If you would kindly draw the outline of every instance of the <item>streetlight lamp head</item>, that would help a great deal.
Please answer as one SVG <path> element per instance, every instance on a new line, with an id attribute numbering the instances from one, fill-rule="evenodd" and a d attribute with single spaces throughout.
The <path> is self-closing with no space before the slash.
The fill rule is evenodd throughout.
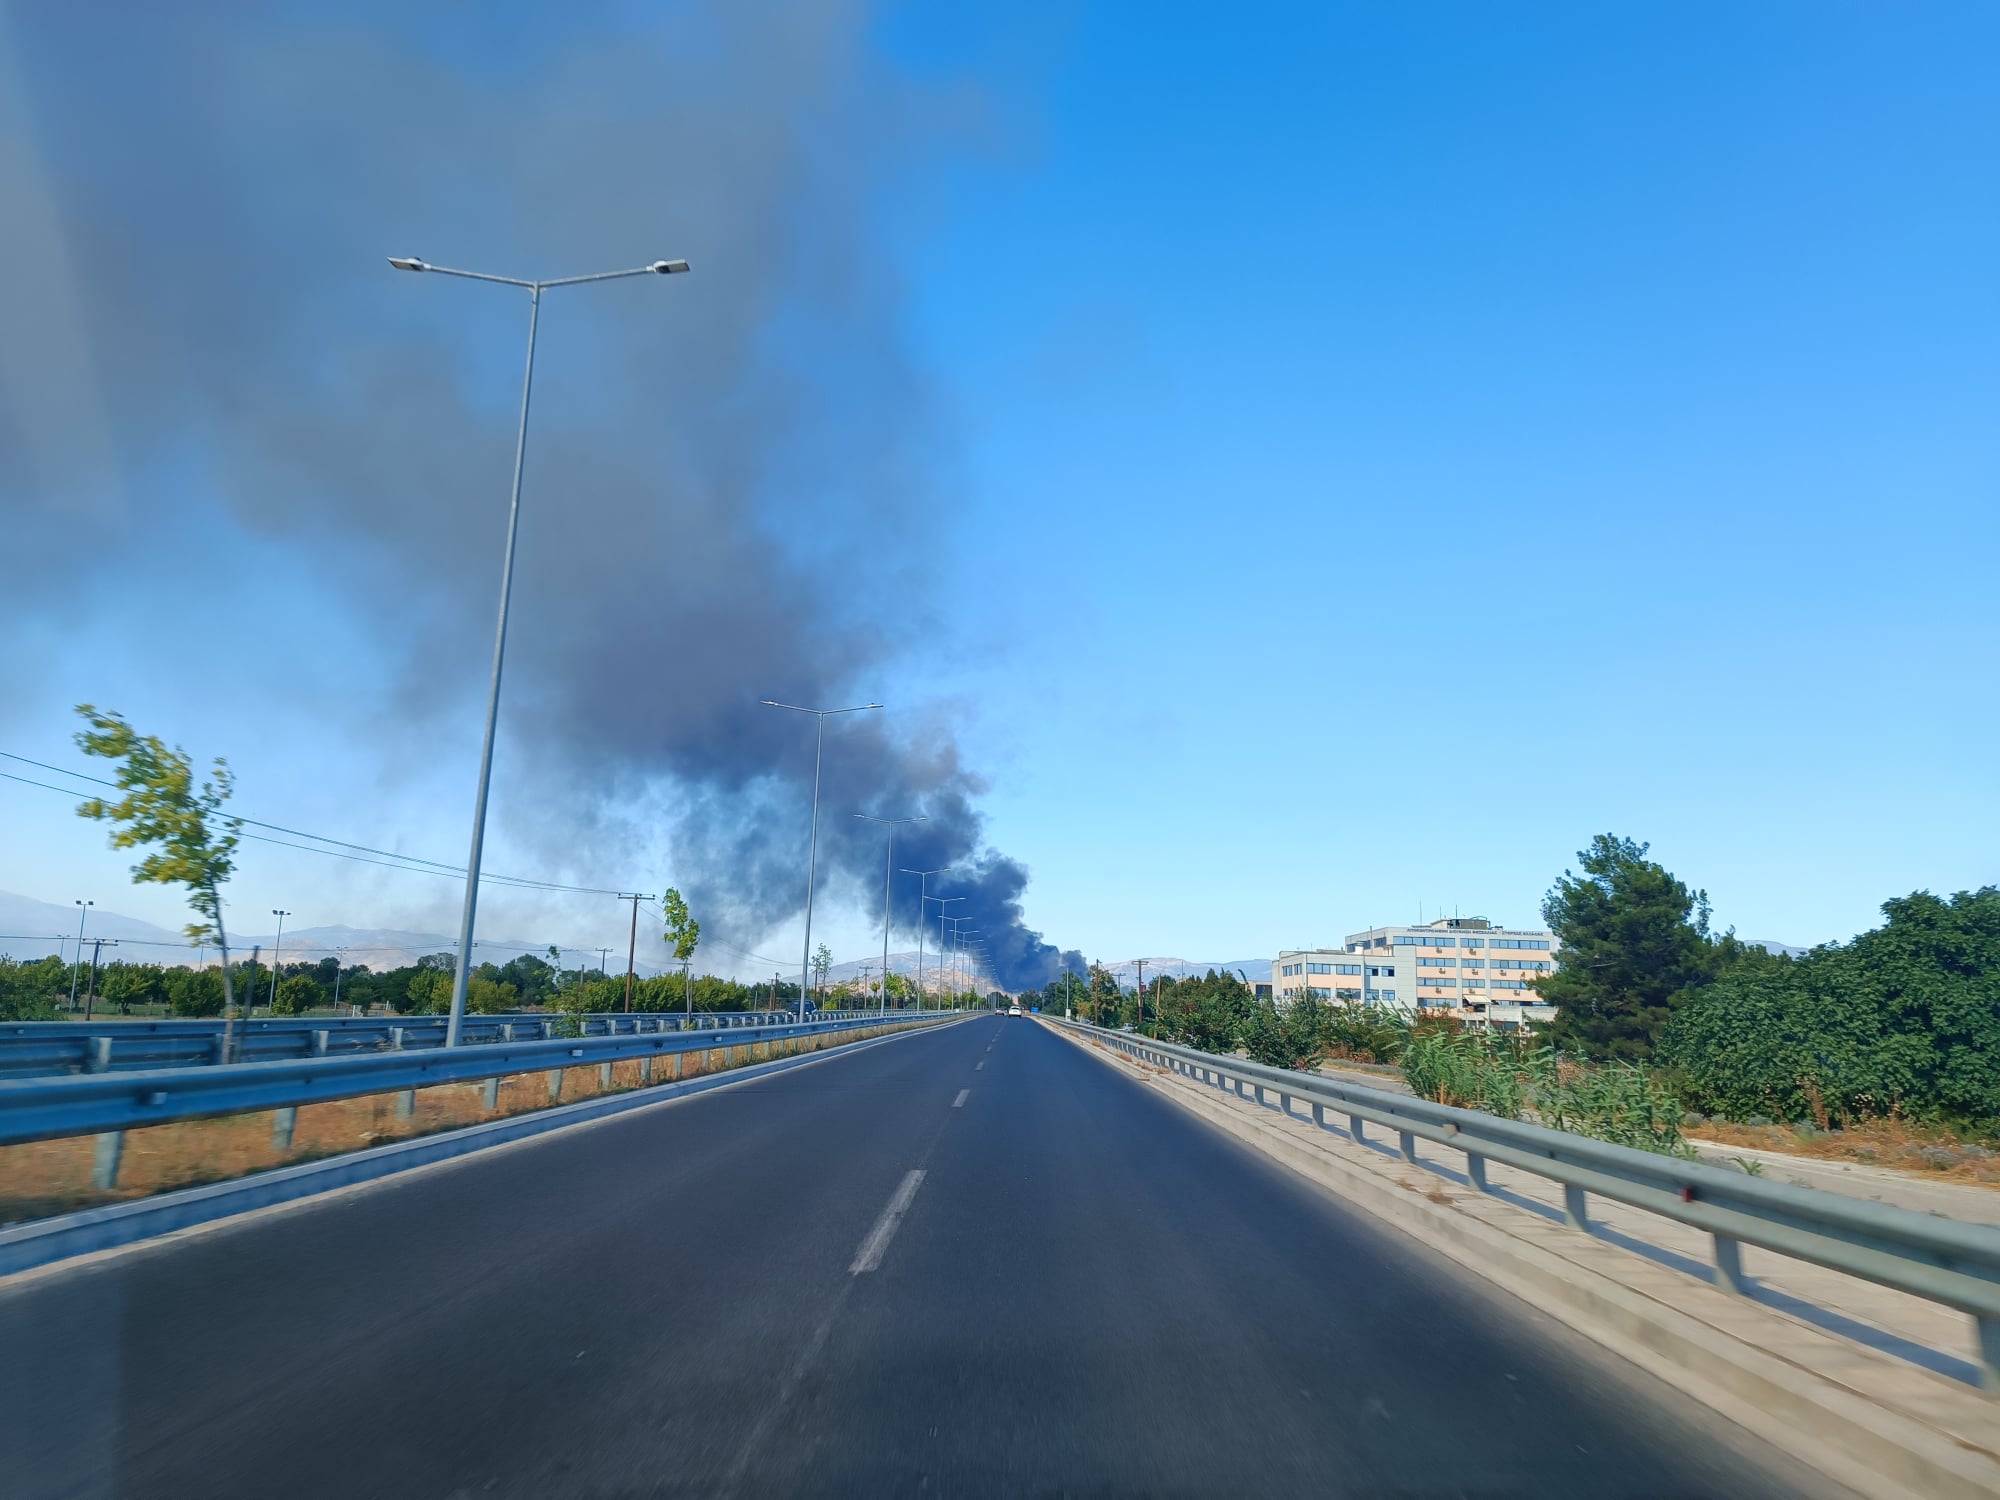
<path id="1" fill-rule="evenodd" d="M 414 257 L 388 257 L 389 262 L 393 268 L 404 271 L 417 272 L 427 271 L 429 267 L 422 259 Z"/>
<path id="2" fill-rule="evenodd" d="M 689 263 L 683 259 L 663 260 L 654 262 L 647 268 L 652 272 L 663 275 L 685 273 L 691 269 Z"/>

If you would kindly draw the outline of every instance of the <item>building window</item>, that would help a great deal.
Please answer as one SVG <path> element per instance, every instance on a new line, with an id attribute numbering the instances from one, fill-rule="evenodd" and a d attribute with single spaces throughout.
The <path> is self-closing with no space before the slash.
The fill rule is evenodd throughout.
<path id="1" fill-rule="evenodd" d="M 1519 990 L 1529 988 L 1523 981 L 1515 980 L 1494 979 L 1490 983 L 1490 987 L 1497 989 Z"/>
<path id="2" fill-rule="evenodd" d="M 1380 1001 L 1394 1003 L 1397 997 L 1395 989 L 1377 989 L 1375 993 L 1375 998 Z"/>
<path id="3" fill-rule="evenodd" d="M 1343 975 L 1358 976 L 1363 972 L 1363 966 L 1358 964 L 1335 964 L 1334 969 L 1335 973 Z"/>
<path id="4" fill-rule="evenodd" d="M 1420 956 L 1417 960 L 1419 967 L 1456 968 L 1456 961 L 1452 959 L 1427 956 Z"/>
<path id="5" fill-rule="evenodd" d="M 1325 975 L 1333 972 L 1333 965 L 1326 963 L 1315 963 L 1309 962 L 1305 965 L 1306 973 L 1314 975 Z"/>
<path id="6" fill-rule="evenodd" d="M 1335 999 L 1349 1001 L 1362 999 L 1362 993 L 1359 989 L 1345 988 L 1336 988 L 1334 992 Z"/>
<path id="7" fill-rule="evenodd" d="M 1457 988 L 1457 980 L 1449 978 L 1443 978 L 1431 976 L 1420 976 L 1418 981 L 1420 985 L 1426 985 L 1439 988 L 1446 987 Z"/>
<path id="8" fill-rule="evenodd" d="M 1395 977 L 1395 969 L 1393 965 L 1386 966 L 1369 966 L 1367 974 L 1371 977 Z"/>

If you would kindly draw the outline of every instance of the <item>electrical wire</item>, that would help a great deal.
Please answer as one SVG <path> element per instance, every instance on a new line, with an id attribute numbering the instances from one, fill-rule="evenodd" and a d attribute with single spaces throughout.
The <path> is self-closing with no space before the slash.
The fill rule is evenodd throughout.
<path id="1" fill-rule="evenodd" d="M 233 814 L 225 815 L 235 822 L 336 847 L 332 849 L 318 849 L 249 834 L 241 835 L 258 841 L 336 857 L 357 858 L 359 854 L 380 856 L 384 859 L 361 859 L 357 862 L 381 864 L 385 860 L 398 862 L 385 866 L 415 873 L 431 873 L 464 878 L 465 868 L 365 846 Z M 583 887 L 482 871 L 481 884 L 491 883 L 552 892 L 617 896 L 617 890 Z M 97 785 L 119 789 L 116 783 L 8 752 L 0 751 L 0 757 Z M 0 777 L 70 796 L 78 795 L 74 789 L 56 786 L 0 771 Z M 337 854 L 335 849 L 357 851 L 358 854 Z"/>

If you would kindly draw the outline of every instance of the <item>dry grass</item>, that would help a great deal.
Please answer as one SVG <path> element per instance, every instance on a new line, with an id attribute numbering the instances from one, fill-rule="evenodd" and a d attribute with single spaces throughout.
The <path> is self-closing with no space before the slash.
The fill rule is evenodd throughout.
<path id="1" fill-rule="evenodd" d="M 1938 1126 L 1918 1126 L 1902 1120 L 1877 1120 L 1853 1124 L 1848 1129 L 1804 1132 L 1786 1125 L 1755 1126 L 1716 1121 L 1685 1128 L 1690 1139 L 1723 1145 L 1748 1147 L 1808 1158 L 1849 1162 L 1915 1172 L 1950 1181 L 2000 1188 L 2000 1153 Z"/>
<path id="2" fill-rule="evenodd" d="M 93 1188 L 94 1135 L 0 1147 L 0 1224 L 10 1224 L 244 1176 L 280 1167 L 643 1087 L 640 1060 L 613 1062 L 608 1086 L 600 1080 L 600 1065 L 587 1063 L 564 1068 L 560 1098 L 551 1100 L 549 1072 L 522 1074 L 501 1079 L 496 1108 L 486 1108 L 483 1083 L 447 1084 L 417 1090 L 413 1115 L 399 1119 L 395 1092 L 300 1106 L 289 1149 L 280 1150 L 273 1140 L 274 1113 L 269 1111 L 155 1126 L 126 1132 L 117 1188 Z M 764 1043 L 736 1046 L 727 1060 L 723 1047 L 682 1054 L 658 1058 L 653 1066 L 656 1085 L 759 1062 L 781 1053 Z M 877 1033 L 868 1028 L 839 1039 L 854 1042 Z M 803 1050 L 818 1050 L 829 1042 L 812 1038 Z"/>

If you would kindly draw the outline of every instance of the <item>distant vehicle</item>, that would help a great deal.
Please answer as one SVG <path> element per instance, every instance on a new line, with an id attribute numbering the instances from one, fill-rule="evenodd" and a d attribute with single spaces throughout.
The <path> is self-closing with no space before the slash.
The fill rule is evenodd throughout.
<path id="1" fill-rule="evenodd" d="M 1018 1016 L 1022 1014 L 1022 1010 L 1018 1003 L 1009 1005 L 1008 1012 L 1009 1016 Z"/>

